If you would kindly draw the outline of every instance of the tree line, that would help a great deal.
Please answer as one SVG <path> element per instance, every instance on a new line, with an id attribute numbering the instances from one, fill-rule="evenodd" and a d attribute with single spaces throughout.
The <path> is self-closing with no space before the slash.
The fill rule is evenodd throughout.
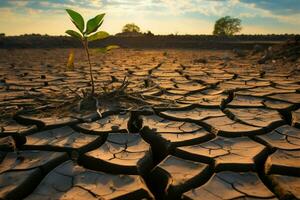
<path id="1" fill-rule="evenodd" d="M 234 35 L 238 33 L 242 30 L 241 20 L 238 18 L 234 18 L 230 16 L 226 16 L 221 18 L 216 21 L 214 26 L 213 35 L 224 36 L 230 36 Z M 128 23 L 130 24 L 126 24 L 122 29 L 122 33 L 118 34 L 121 35 L 130 35 L 139 34 L 142 32 L 141 31 L 140 27 L 133 23 Z M 146 33 L 150 35 L 152 34 L 151 31 L 149 31 Z"/>

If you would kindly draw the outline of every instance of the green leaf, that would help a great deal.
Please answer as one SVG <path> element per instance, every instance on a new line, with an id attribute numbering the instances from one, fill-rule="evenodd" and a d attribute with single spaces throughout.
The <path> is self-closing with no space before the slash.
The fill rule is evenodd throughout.
<path id="1" fill-rule="evenodd" d="M 79 29 L 82 34 L 84 30 L 84 20 L 82 16 L 78 13 L 70 9 L 66 9 L 66 10 L 71 18 L 73 23 L 74 23 L 74 24 L 78 29 L 78 31 Z"/>
<path id="2" fill-rule="evenodd" d="M 105 13 L 98 15 L 95 17 L 91 19 L 87 22 L 87 27 L 85 33 L 87 35 L 92 33 L 96 31 L 97 31 L 98 28 L 102 25 L 103 21 L 102 21 L 105 15 Z"/>
<path id="3" fill-rule="evenodd" d="M 66 33 L 72 37 L 76 39 L 82 40 L 82 38 L 81 34 L 75 31 L 71 30 L 67 30 Z"/>
<path id="4" fill-rule="evenodd" d="M 88 37 L 88 41 L 90 41 L 88 42 L 93 41 L 107 38 L 109 35 L 107 32 L 103 31 L 100 31 Z"/>

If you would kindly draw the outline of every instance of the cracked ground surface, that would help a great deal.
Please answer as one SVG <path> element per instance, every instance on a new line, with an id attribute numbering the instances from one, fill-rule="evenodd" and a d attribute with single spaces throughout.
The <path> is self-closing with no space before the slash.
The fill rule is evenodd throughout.
<path id="1" fill-rule="evenodd" d="M 88 199 L 166 199 L 217 200 L 300 199 L 300 65 L 296 61 L 292 67 L 273 64 L 258 65 L 253 57 L 238 58 L 229 52 L 219 51 L 175 50 L 117 50 L 105 56 L 92 52 L 93 69 L 95 74 L 96 89 L 100 90 L 104 86 L 113 87 L 121 85 L 123 78 L 127 76 L 129 83 L 127 90 L 133 95 L 129 103 L 120 105 L 111 99 L 100 101 L 101 116 L 95 111 L 74 112 L 71 108 L 81 88 L 89 88 L 88 66 L 82 51 L 75 50 L 75 68 L 71 71 L 65 67 L 69 49 L 16 50 L 0 50 L 0 199 L 49 199 L 53 200 Z M 208 61 L 204 63 L 193 62 L 201 57 Z"/>

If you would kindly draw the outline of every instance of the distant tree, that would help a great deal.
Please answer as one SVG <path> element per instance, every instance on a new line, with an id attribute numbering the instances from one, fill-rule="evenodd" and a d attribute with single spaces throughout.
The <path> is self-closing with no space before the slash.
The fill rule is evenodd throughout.
<path id="1" fill-rule="evenodd" d="M 127 32 L 134 33 L 138 33 L 140 32 L 140 28 L 135 24 L 133 23 L 129 23 L 131 24 L 127 24 L 123 27 L 122 32 L 125 33 L 129 33 Z"/>
<path id="2" fill-rule="evenodd" d="M 5 33 L 0 33 L 0 37 L 5 37 Z"/>
<path id="3" fill-rule="evenodd" d="M 154 36 L 154 35 L 149 29 L 145 34 L 148 36 Z"/>
<path id="4" fill-rule="evenodd" d="M 241 26 L 241 20 L 237 18 L 233 18 L 229 16 L 225 16 L 217 20 L 215 23 L 213 34 L 216 35 L 223 35 L 230 36 L 235 34 L 241 31 L 242 27 Z"/>

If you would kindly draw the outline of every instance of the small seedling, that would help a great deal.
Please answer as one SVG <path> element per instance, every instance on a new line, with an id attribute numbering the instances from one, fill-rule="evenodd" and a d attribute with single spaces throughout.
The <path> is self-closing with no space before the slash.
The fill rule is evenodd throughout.
<path id="1" fill-rule="evenodd" d="M 95 97 L 95 86 L 94 82 L 93 73 L 90 57 L 89 44 L 89 42 L 97 40 L 106 39 L 109 35 L 107 32 L 103 31 L 97 31 L 101 26 L 103 22 L 103 19 L 105 15 L 105 13 L 100 14 L 91 19 L 87 21 L 86 26 L 83 17 L 78 13 L 70 9 L 66 9 L 66 10 L 70 17 L 73 23 L 79 31 L 80 32 L 77 32 L 73 30 L 67 30 L 66 33 L 72 37 L 76 39 L 80 40 L 86 52 L 87 57 L 89 64 L 89 68 L 91 84 L 91 97 Z M 117 48 L 117 46 L 109 46 L 105 48 L 100 49 L 102 53 L 105 53 L 115 48 Z"/>

